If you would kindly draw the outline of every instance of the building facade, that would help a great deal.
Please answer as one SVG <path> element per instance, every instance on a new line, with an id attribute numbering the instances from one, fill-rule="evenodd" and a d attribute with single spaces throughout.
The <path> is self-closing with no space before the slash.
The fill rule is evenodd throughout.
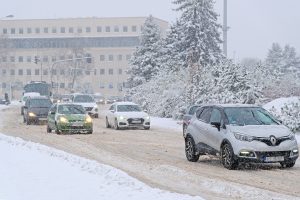
<path id="1" fill-rule="evenodd" d="M 23 85 L 31 81 L 45 81 L 52 85 L 54 93 L 60 94 L 74 92 L 100 93 L 104 95 L 121 95 L 126 85 L 128 74 L 129 60 L 133 52 L 139 44 L 139 39 L 146 17 L 125 17 L 123 18 L 86 18 L 52 19 L 12 20 L 0 20 L 0 94 L 8 93 L 14 98 L 19 98 L 22 92 Z M 164 35 L 168 27 L 168 22 L 155 18 L 154 19 Z"/>

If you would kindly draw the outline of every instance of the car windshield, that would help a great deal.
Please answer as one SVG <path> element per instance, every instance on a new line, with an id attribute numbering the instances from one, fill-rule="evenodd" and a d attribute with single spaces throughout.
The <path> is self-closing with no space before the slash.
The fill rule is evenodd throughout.
<path id="1" fill-rule="evenodd" d="M 30 102 L 30 107 L 51 107 L 52 104 L 50 100 L 48 99 L 31 99 Z"/>
<path id="2" fill-rule="evenodd" d="M 58 108 L 58 113 L 63 114 L 85 114 L 85 109 L 80 105 L 59 105 Z"/>
<path id="3" fill-rule="evenodd" d="M 94 102 L 94 100 L 91 96 L 87 95 L 77 95 L 76 97 L 75 95 L 74 102 L 88 103 L 90 103 Z"/>
<path id="4" fill-rule="evenodd" d="M 237 107 L 233 108 L 225 108 L 224 110 L 229 122 L 229 124 L 238 126 L 251 125 L 277 125 L 279 124 L 268 112 L 261 108 L 257 107 Z"/>
<path id="5" fill-rule="evenodd" d="M 139 106 L 137 105 L 118 105 L 117 107 L 117 111 L 120 112 L 140 112 L 141 110 Z"/>

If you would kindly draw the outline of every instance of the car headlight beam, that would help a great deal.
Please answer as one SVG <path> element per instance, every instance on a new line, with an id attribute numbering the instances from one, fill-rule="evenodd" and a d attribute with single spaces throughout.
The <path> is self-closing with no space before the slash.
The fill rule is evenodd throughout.
<path id="1" fill-rule="evenodd" d="M 92 118 L 89 116 L 87 116 L 85 120 L 86 123 L 92 123 Z"/>
<path id="2" fill-rule="evenodd" d="M 28 113 L 29 117 L 35 117 L 37 115 L 35 113 L 31 112 Z"/>
<path id="3" fill-rule="evenodd" d="M 60 117 L 59 120 L 59 122 L 64 123 L 68 123 L 68 119 L 64 117 Z"/>

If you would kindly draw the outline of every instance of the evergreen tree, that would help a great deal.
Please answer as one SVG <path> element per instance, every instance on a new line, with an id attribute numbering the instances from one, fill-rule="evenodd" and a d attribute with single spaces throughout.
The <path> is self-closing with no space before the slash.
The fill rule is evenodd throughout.
<path id="1" fill-rule="evenodd" d="M 158 26 L 155 22 L 153 17 L 149 16 L 146 20 L 142 31 L 140 41 L 140 45 L 133 54 L 132 58 L 130 61 L 130 67 L 129 71 L 130 75 L 128 82 L 130 87 L 134 87 L 150 80 L 153 76 L 157 74 L 159 67 L 157 58 L 158 58 L 160 43 L 160 30 Z"/>

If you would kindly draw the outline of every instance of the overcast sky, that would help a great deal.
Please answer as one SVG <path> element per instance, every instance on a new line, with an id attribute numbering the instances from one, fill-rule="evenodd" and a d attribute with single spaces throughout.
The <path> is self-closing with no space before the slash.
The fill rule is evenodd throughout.
<path id="1" fill-rule="evenodd" d="M 264 58 L 268 50 L 273 42 L 277 42 L 282 45 L 289 44 L 295 47 L 298 53 L 300 52 L 300 0 L 228 0 L 228 25 L 230 29 L 228 33 L 228 53 L 229 57 L 239 60 L 245 57 L 253 57 Z M 123 17 L 130 16 L 146 16 L 151 15 L 173 23 L 180 14 L 172 10 L 176 7 L 170 2 L 173 0 L 7 0 L 1 2 L 0 12 L 2 17 L 10 14 L 14 15 L 16 19 L 41 18 L 86 17 L 112 17 L 119 16 Z M 216 10 L 220 15 L 220 22 L 222 22 L 223 0 L 216 0 Z"/>

